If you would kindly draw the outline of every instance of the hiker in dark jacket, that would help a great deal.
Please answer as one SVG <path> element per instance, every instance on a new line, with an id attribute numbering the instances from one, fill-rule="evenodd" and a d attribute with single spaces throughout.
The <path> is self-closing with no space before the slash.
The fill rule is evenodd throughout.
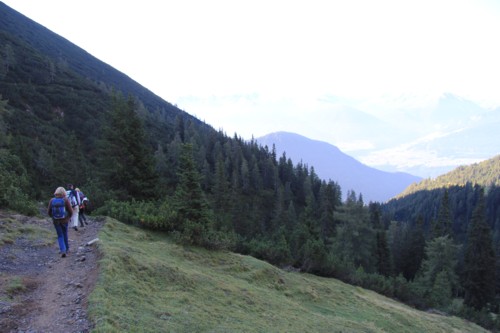
<path id="1" fill-rule="evenodd" d="M 69 201 L 66 195 L 66 191 L 63 187 L 59 187 L 55 190 L 54 197 L 49 201 L 47 213 L 51 218 L 52 216 L 53 223 L 57 233 L 57 237 L 61 256 L 65 258 L 69 251 L 68 232 L 68 224 L 69 220 L 73 214 L 73 210 Z"/>
<path id="2" fill-rule="evenodd" d="M 78 188 L 75 189 L 75 190 L 78 196 L 79 202 L 80 200 L 79 213 L 79 225 L 80 227 L 84 227 L 84 225 L 88 225 L 87 219 L 85 215 L 86 211 L 86 205 L 88 200 L 87 198 L 82 191 Z"/>

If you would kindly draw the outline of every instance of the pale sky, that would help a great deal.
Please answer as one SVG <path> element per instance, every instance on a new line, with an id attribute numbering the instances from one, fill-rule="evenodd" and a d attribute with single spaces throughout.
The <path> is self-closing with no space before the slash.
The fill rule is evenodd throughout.
<path id="1" fill-rule="evenodd" d="M 245 139 L 283 130 L 298 133 L 314 139 L 329 141 L 327 125 L 318 120 L 314 126 L 304 126 L 305 115 L 319 105 L 324 96 L 376 100 L 381 96 L 397 96 L 401 94 L 429 96 L 450 92 L 490 107 L 500 105 L 500 1 L 490 0 L 361 0 L 289 1 L 185 0 L 179 1 L 131 0 L 1 0 L 9 6 L 71 41 L 96 57 L 123 72 L 164 99 L 231 135 L 236 132 Z"/>

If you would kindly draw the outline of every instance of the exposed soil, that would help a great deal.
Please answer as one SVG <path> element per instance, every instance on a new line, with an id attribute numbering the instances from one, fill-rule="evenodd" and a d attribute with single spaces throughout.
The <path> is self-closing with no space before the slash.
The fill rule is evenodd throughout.
<path id="1" fill-rule="evenodd" d="M 57 244 L 56 232 L 50 218 L 30 217 L 8 214 L 0 210 L 0 221 L 6 217 L 15 218 L 25 224 L 34 224 L 47 229 L 53 233 L 53 241 L 51 245 L 45 245 L 48 239 L 29 239 L 21 236 L 12 243 L 0 246 L 0 332 L 32 333 L 83 332 L 90 332 L 93 326 L 87 315 L 87 297 L 93 289 L 98 275 L 98 263 L 99 253 L 97 247 L 98 241 L 90 245 L 87 244 L 97 238 L 97 234 L 103 222 L 87 215 L 88 225 L 77 230 L 70 228 L 68 232 L 70 252 L 65 258 L 61 257 Z M 8 288 L 8 284 L 16 280 L 21 282 L 21 288 Z"/>

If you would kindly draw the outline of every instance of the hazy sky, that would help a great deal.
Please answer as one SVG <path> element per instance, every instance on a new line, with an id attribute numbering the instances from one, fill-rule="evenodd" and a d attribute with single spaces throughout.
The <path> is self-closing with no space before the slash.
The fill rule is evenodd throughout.
<path id="1" fill-rule="evenodd" d="M 450 92 L 490 106 L 500 106 L 500 0 L 419 0 L 271 1 L 203 0 L 197 1 L 119 0 L 2 0 L 9 6 L 71 41 L 98 58 L 126 74 L 166 100 L 231 135 L 235 132 L 247 139 L 280 130 L 295 132 L 316 139 L 328 141 L 326 125 L 319 121 L 313 126 L 304 126 L 305 115 L 319 107 L 324 96 L 364 99 L 388 98 L 402 94 L 417 96 L 437 96 L 444 92 Z"/>

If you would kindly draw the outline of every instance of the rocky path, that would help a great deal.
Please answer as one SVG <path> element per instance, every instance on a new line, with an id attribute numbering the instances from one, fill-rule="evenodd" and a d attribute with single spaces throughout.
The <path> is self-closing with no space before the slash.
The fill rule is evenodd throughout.
<path id="1" fill-rule="evenodd" d="M 29 239 L 20 237 L 11 243 L 0 246 L 0 285 L 0 320 L 0 332 L 33 333 L 53 333 L 90 332 L 93 326 L 88 317 L 87 310 L 87 298 L 94 286 L 98 275 L 98 241 L 89 245 L 88 243 L 96 239 L 102 224 L 99 220 L 89 217 L 87 226 L 76 231 L 69 229 L 69 241 L 71 251 L 67 257 L 63 258 L 58 254 L 58 250 L 55 230 L 49 218 L 37 218 L 18 215 L 9 215 L 8 218 L 14 218 L 21 221 L 23 225 L 34 224 L 47 229 L 53 234 L 53 242 L 49 245 L 45 245 L 48 239 Z M 19 281 L 22 288 L 13 295 L 1 292 L 6 290 L 13 281 Z M 8 217 L 4 212 L 0 212 L 0 221 Z"/>

